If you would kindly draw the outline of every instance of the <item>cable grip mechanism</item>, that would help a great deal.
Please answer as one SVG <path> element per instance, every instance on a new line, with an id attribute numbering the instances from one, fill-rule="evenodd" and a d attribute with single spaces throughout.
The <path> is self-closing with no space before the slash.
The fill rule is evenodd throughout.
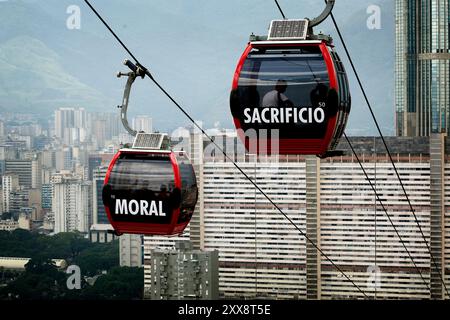
<path id="1" fill-rule="evenodd" d="M 320 24 L 325 20 L 327 19 L 327 18 L 331 13 L 334 7 L 335 1 L 336 0 L 326 0 L 326 6 L 324 10 L 320 15 L 313 19 L 308 19 L 309 21 L 309 27 L 311 28 L 316 26 Z"/>
<path id="2" fill-rule="evenodd" d="M 132 71 L 128 72 L 118 72 L 116 77 L 120 78 L 125 76 L 128 77 L 124 92 L 122 101 L 122 105 L 118 106 L 121 110 L 121 121 L 124 127 L 131 136 L 135 137 L 139 133 L 130 126 L 128 121 L 127 114 L 129 102 L 132 86 L 136 79 L 136 78 L 140 77 L 143 79 L 148 74 L 148 70 L 141 66 L 142 65 L 132 63 L 130 60 L 125 60 L 124 65 L 128 67 Z"/>

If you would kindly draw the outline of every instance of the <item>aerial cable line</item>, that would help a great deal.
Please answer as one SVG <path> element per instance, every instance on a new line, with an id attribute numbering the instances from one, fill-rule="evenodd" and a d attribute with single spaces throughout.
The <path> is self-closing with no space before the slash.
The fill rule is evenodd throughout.
<path id="1" fill-rule="evenodd" d="M 300 234 L 302 236 L 328 261 L 361 293 L 367 298 L 369 297 L 332 259 L 319 248 L 317 244 L 308 237 L 296 224 L 258 185 L 258 184 L 251 179 L 243 170 L 215 141 L 189 114 L 162 86 L 151 74 L 148 69 L 144 68 L 139 61 L 131 52 L 93 6 L 92 6 L 88 0 L 83 0 L 105 26 L 112 34 L 125 50 L 134 60 L 136 63 L 152 81 L 164 94 L 192 123 L 196 128 L 200 130 L 205 137 L 222 153 L 227 160 L 231 162 L 238 171 L 271 203 L 271 205 L 275 208 L 289 221 Z"/>
<path id="2" fill-rule="evenodd" d="M 330 15 L 334 25 L 345 51 L 357 80 L 359 86 L 363 94 L 365 100 L 380 136 L 385 147 L 389 158 L 397 177 L 415 220 L 428 251 L 435 268 L 439 275 L 440 279 L 447 294 L 449 297 L 449 292 L 446 285 L 441 272 L 432 253 L 429 245 L 411 202 L 398 170 L 395 164 L 391 153 L 386 141 L 374 112 L 363 85 L 352 59 L 344 39 L 337 23 L 332 12 Z"/>
<path id="3" fill-rule="evenodd" d="M 346 133 L 343 134 L 352 151 L 364 174 L 367 181 L 374 192 L 377 200 L 380 204 L 387 217 L 399 239 L 404 248 L 412 262 L 415 268 L 418 272 L 428 290 L 430 289 L 428 284 L 419 268 L 413 258 L 411 254 L 406 245 L 405 241 L 401 237 L 399 232 L 387 210 L 376 188 L 372 182 L 358 155 Z"/>
<path id="4" fill-rule="evenodd" d="M 283 19 L 286 19 L 286 17 L 279 3 L 278 4 L 278 0 L 274 0 L 278 8 L 278 11 L 279 9 L 281 16 L 282 14 Z"/>

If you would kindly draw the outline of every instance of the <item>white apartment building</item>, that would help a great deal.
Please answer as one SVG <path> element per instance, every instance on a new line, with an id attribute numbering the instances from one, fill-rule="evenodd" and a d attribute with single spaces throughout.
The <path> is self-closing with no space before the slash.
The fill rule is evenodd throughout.
<path id="1" fill-rule="evenodd" d="M 83 108 L 60 108 L 55 111 L 55 133 L 56 137 L 60 139 L 64 144 L 69 145 L 73 145 L 82 142 L 86 141 L 87 135 L 87 111 Z"/>
<path id="2" fill-rule="evenodd" d="M 2 176 L 2 187 L 3 185 L 2 194 L 2 204 L 3 212 L 8 212 L 10 211 L 11 193 L 18 190 L 19 188 L 19 176 L 16 174 L 10 173 L 6 173 L 6 174 Z"/>
<path id="3" fill-rule="evenodd" d="M 64 178 L 59 182 L 54 184 L 53 187 L 52 210 L 54 214 L 54 233 L 78 231 L 86 233 L 89 231 L 90 224 L 89 211 L 90 213 L 91 191 L 91 184 L 77 179 Z"/>
<path id="4" fill-rule="evenodd" d="M 132 121 L 132 128 L 138 132 L 152 133 L 153 131 L 153 121 L 151 117 L 145 116 L 135 116 Z"/>
<path id="5" fill-rule="evenodd" d="M 143 261 L 143 239 L 142 235 L 126 234 L 119 237 L 119 250 L 120 266 L 125 267 L 123 266 L 132 267 L 142 267 Z"/>
<path id="6" fill-rule="evenodd" d="M 392 220 L 424 278 L 425 283 L 401 243 L 358 163 L 345 145 L 346 156 L 323 160 L 294 156 L 277 158 L 278 163 L 248 156 L 237 163 L 289 217 L 304 232 L 371 298 L 384 299 L 419 299 L 442 298 L 444 290 L 421 234 L 392 167 L 378 140 L 377 155 L 367 147 L 367 140 L 354 138 L 355 144 L 368 174 Z M 228 298 L 315 299 L 363 298 L 362 294 L 313 247 L 305 239 L 232 164 L 219 157 L 207 157 L 198 174 L 203 197 L 199 199 L 199 218 L 191 221 L 190 228 L 199 231 L 201 250 L 219 250 L 219 289 L 221 297 Z M 448 287 L 450 282 L 450 157 L 444 153 L 445 143 L 436 138 L 431 140 L 432 152 L 427 138 L 396 140 L 390 140 L 396 164 L 420 224 Z M 146 290 L 149 284 L 150 251 L 154 248 L 173 247 L 173 238 L 146 237 L 144 242 Z M 189 231 L 183 237 L 189 237 Z"/>
<path id="7" fill-rule="evenodd" d="M 19 224 L 17 221 L 11 220 L 0 220 L 0 231 L 8 231 L 10 232 L 15 230 L 19 228 Z"/>

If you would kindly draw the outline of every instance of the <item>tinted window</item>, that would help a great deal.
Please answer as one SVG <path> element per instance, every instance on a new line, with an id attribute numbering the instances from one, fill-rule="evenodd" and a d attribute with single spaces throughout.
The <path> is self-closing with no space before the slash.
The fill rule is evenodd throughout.
<path id="1" fill-rule="evenodd" d="M 131 156 L 127 155 L 120 159 L 118 159 L 111 173 L 109 183 L 118 189 L 132 191 L 138 189 L 145 189 L 157 192 L 163 188 L 170 191 L 174 188 L 174 175 L 172 165 L 169 158 L 164 159 L 156 157 L 140 156 Z"/>
<path id="2" fill-rule="evenodd" d="M 337 94 L 332 95 L 329 89 L 330 84 L 327 67 L 319 47 L 303 47 L 298 49 L 257 50 L 249 54 L 244 64 L 239 78 L 238 89 L 231 95 L 231 108 L 234 117 L 239 119 L 244 130 L 251 129 L 280 129 L 280 138 L 322 138 L 326 132 L 327 119 L 336 114 L 337 102 Z M 305 122 L 300 120 L 300 110 L 304 108 L 309 109 L 301 116 L 308 118 L 308 112 L 314 112 L 320 106 L 324 106 L 325 120 L 320 122 L 309 121 Z M 257 116 L 250 121 L 248 115 L 254 116 L 255 108 L 258 117 L 263 110 L 271 109 L 265 114 L 268 118 L 273 115 L 270 121 L 259 121 Z M 296 119 L 286 113 L 289 108 L 289 114 L 294 113 Z"/>
<path id="3" fill-rule="evenodd" d="M 181 194 L 181 210 L 179 219 L 178 223 L 186 222 L 190 220 L 195 209 L 198 197 L 198 191 L 196 178 L 194 170 L 188 158 L 183 154 L 177 155 L 177 159 L 182 183 Z"/>
<path id="4" fill-rule="evenodd" d="M 180 202 L 180 190 L 175 188 L 173 168 L 169 157 L 156 156 L 149 154 L 123 154 L 117 161 L 111 172 L 108 184 L 104 189 L 103 196 L 105 205 L 109 206 L 112 217 L 116 221 L 158 223 L 170 223 L 172 215 L 174 209 L 179 208 Z M 136 201 L 139 205 L 139 213 L 135 214 L 130 213 L 137 208 Z M 120 202 L 121 206 L 118 207 L 118 200 L 126 202 Z M 117 209 L 120 207 L 120 215 Z"/>

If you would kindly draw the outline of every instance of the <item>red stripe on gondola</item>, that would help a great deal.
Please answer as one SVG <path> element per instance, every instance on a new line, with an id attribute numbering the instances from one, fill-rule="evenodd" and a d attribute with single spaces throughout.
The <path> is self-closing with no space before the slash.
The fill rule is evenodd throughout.
<path id="1" fill-rule="evenodd" d="M 104 185 L 106 185 L 109 181 L 111 173 L 112 170 L 117 161 L 121 154 L 121 152 L 120 151 L 116 153 L 116 154 L 113 158 L 108 167 L 107 172 L 105 176 Z"/>
<path id="2" fill-rule="evenodd" d="M 335 66 L 332 59 L 330 52 L 327 46 L 323 41 L 319 46 L 320 48 L 326 64 L 327 66 L 330 82 L 330 88 L 334 89 L 338 92 L 337 72 L 336 74 Z"/>
<path id="3" fill-rule="evenodd" d="M 122 152 L 118 151 L 113 158 L 108 167 L 107 173 L 106 173 L 104 182 L 104 186 L 106 186 L 108 183 L 109 182 L 111 173 L 115 165 L 121 154 L 121 153 Z M 111 212 L 107 206 L 104 206 L 107 217 L 114 230 L 117 230 L 116 226 L 112 218 Z"/>
<path id="4" fill-rule="evenodd" d="M 177 188 L 181 191 L 181 187 L 182 187 L 181 183 L 181 179 L 180 172 L 176 157 L 174 153 L 170 153 L 170 158 L 174 174 L 175 189 L 176 188 Z M 180 207 L 179 208 L 174 210 L 171 223 L 172 229 L 170 232 L 171 233 L 173 232 L 176 226 L 180 213 Z M 180 202 L 180 206 L 181 206 L 181 200 Z"/>
<path id="5" fill-rule="evenodd" d="M 339 92 L 336 69 L 329 50 L 326 44 L 322 43 L 320 46 L 320 48 L 326 64 L 329 76 L 330 86 L 330 90 L 334 90 L 337 92 Z M 327 133 L 323 141 L 323 148 L 325 153 L 329 149 L 337 125 L 337 121 L 338 113 L 334 117 L 329 119 L 328 124 Z"/>
<path id="6" fill-rule="evenodd" d="M 237 89 L 239 81 L 240 74 L 242 70 L 244 64 L 249 54 L 253 48 L 252 44 L 250 43 L 249 43 L 246 48 L 239 61 L 236 69 L 235 72 L 232 85 L 232 90 L 233 90 Z"/>

